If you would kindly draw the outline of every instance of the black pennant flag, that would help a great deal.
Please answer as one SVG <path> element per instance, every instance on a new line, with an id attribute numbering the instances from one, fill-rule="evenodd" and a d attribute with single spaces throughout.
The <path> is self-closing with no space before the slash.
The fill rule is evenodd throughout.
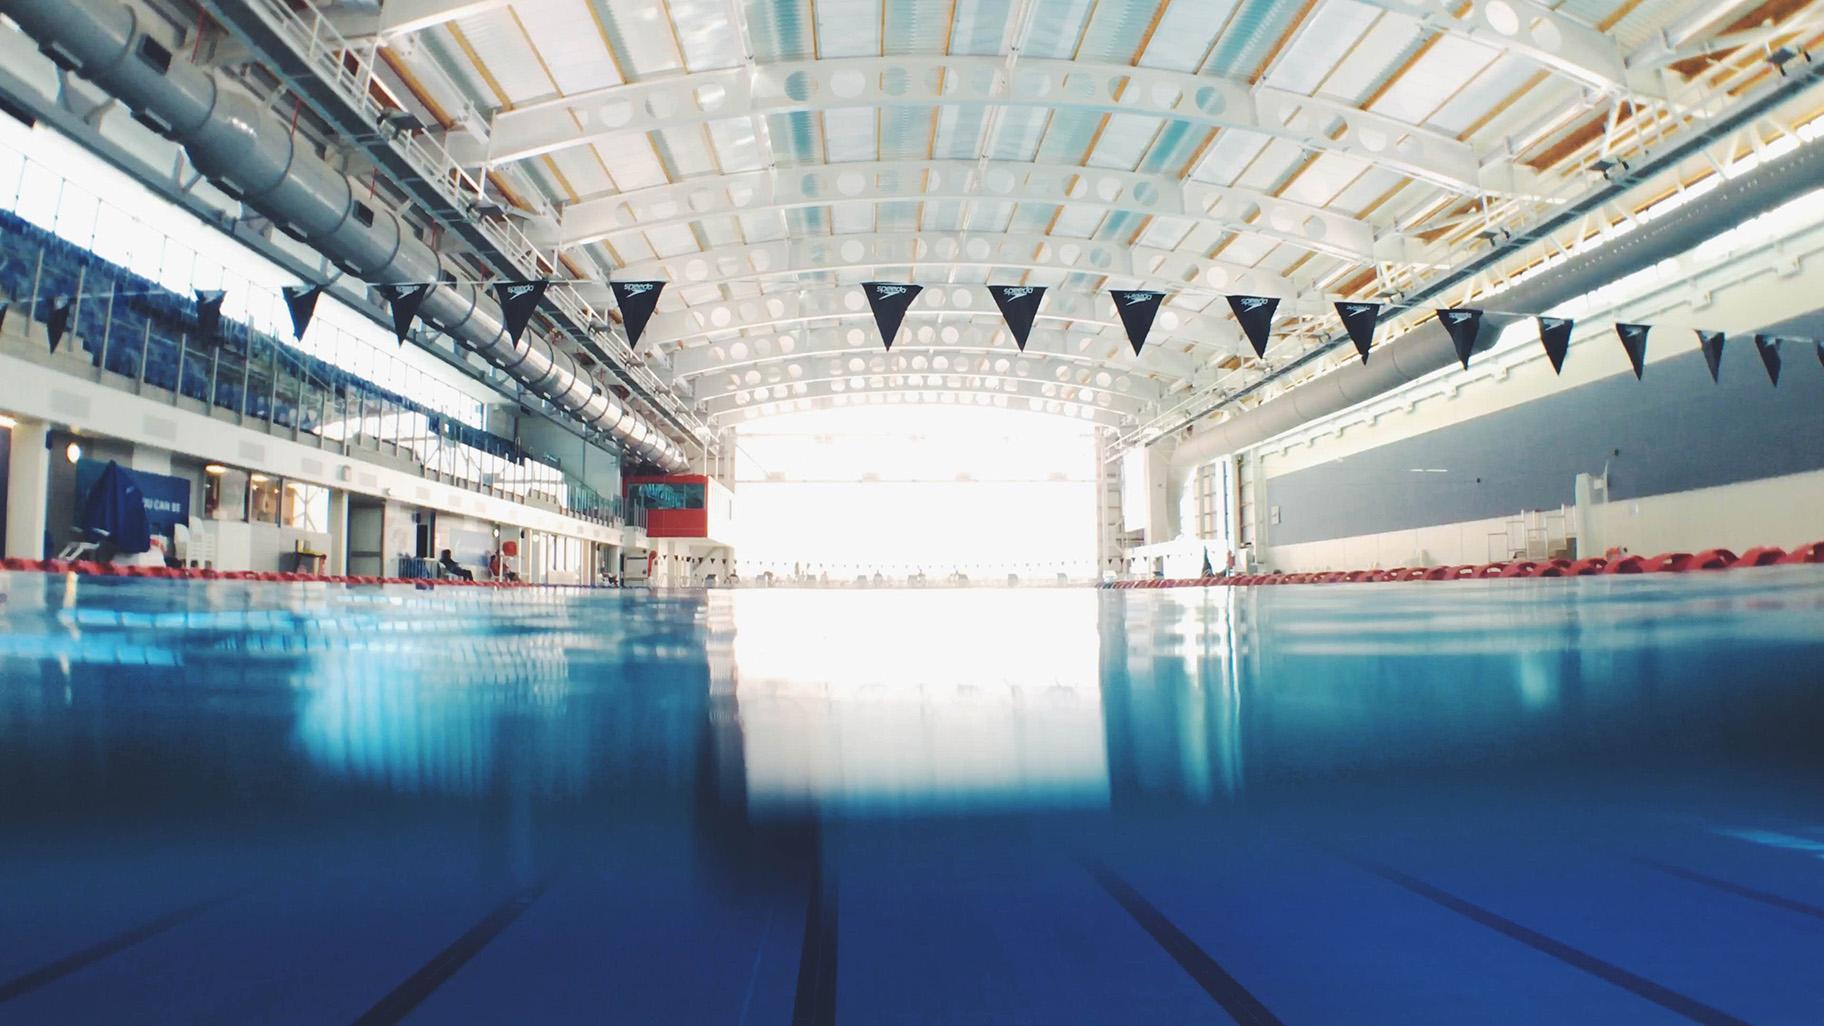
<path id="1" fill-rule="evenodd" d="M 418 311 L 434 285 L 428 284 L 379 285 L 378 290 L 390 303 L 398 342 L 403 345 L 410 332 Z"/>
<path id="2" fill-rule="evenodd" d="M 517 346 L 530 319 L 549 286 L 549 280 L 535 280 L 502 282 L 495 285 L 496 297 L 502 308 L 505 327 L 510 339 Z"/>
<path id="3" fill-rule="evenodd" d="M 1725 333 L 1715 331 L 1705 331 L 1700 329 L 1696 332 L 1706 364 L 1714 382 L 1720 381 L 1720 366 L 1725 340 Z"/>
<path id="4" fill-rule="evenodd" d="M 1119 314 L 1136 357 L 1140 354 L 1165 294 L 1155 291 L 1111 290 Z"/>
<path id="5" fill-rule="evenodd" d="M 907 309 L 922 290 L 922 286 L 906 283 L 864 282 L 862 287 L 872 311 L 886 349 L 890 350 Z"/>
<path id="6" fill-rule="evenodd" d="M 1367 362 L 1380 310 L 1380 303 L 1337 302 L 1335 308 L 1347 332 L 1364 364 Z"/>
<path id="7" fill-rule="evenodd" d="M 1617 323 L 1615 327 L 1637 380 L 1642 377 L 1644 369 L 1644 359 L 1648 335 L 1650 329 L 1650 325 L 1627 323 Z"/>
<path id="8" fill-rule="evenodd" d="M 1276 298 L 1253 296 L 1238 296 L 1230 295 L 1227 299 L 1232 311 L 1242 328 L 1257 356 L 1264 358 L 1264 353 L 1270 339 L 1272 320 L 1280 301 Z"/>
<path id="9" fill-rule="evenodd" d="M 1756 335 L 1754 341 L 1771 383 L 1777 387 L 1782 364 L 1780 349 L 1781 339 L 1774 336 Z"/>
<path id="10" fill-rule="evenodd" d="M 1462 366 L 1466 369 L 1477 339 L 1483 315 L 1482 310 L 1472 309 L 1437 310 L 1436 317 L 1449 335 Z"/>
<path id="11" fill-rule="evenodd" d="M 55 353 L 68 326 L 73 306 L 73 297 L 59 295 L 52 298 L 46 321 L 50 352 Z"/>
<path id="12" fill-rule="evenodd" d="M 5 301 L 0 301 L 0 330 L 3 330 L 6 316 L 11 304 Z"/>
<path id="13" fill-rule="evenodd" d="M 197 314 L 199 337 L 205 343 L 212 344 L 218 341 L 221 319 L 221 310 L 225 297 L 225 290 L 195 290 L 197 301 Z"/>
<path id="14" fill-rule="evenodd" d="M 610 286 L 622 315 L 624 327 L 630 347 L 636 347 L 651 316 L 661 293 L 666 283 L 662 281 L 629 281 L 625 282 L 610 282 Z"/>
<path id="15" fill-rule="evenodd" d="M 1568 347 L 1575 323 L 1570 319 L 1540 316 L 1537 320 L 1541 342 L 1555 373 L 1560 373 L 1568 351 Z"/>
<path id="16" fill-rule="evenodd" d="M 325 286 L 319 285 L 282 286 L 282 293 L 290 314 L 293 327 L 294 339 L 301 341 L 312 319 L 318 300 L 325 291 Z"/>
<path id="17" fill-rule="evenodd" d="M 990 285 L 989 290 L 1016 341 L 1018 348 L 1024 350 L 1038 309 L 1045 291 L 1045 287 L 1027 286 L 1002 286 Z"/>
<path id="18" fill-rule="evenodd" d="M 1816 349 L 1816 354 L 1821 365 L 1824 365 L 1824 340 L 1819 340 L 1815 343 Z M 5 310 L 4 306 L 0 306 L 0 322 L 3 322 Z"/>

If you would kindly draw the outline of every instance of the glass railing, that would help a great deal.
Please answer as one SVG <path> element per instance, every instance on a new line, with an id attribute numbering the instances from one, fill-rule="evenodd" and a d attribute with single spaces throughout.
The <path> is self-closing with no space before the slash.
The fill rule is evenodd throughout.
<path id="1" fill-rule="evenodd" d="M 67 321 L 58 353 L 84 355 L 100 382 L 145 396 L 155 396 L 322 449 L 409 470 L 429 479 L 610 526 L 644 523 L 643 509 L 630 518 L 621 498 L 600 493 L 506 439 L 473 427 L 242 323 L 226 319 L 205 339 L 194 300 L 118 265 L 11 212 L 0 210 L 0 289 L 28 342 L 48 345 L 53 317 Z"/>

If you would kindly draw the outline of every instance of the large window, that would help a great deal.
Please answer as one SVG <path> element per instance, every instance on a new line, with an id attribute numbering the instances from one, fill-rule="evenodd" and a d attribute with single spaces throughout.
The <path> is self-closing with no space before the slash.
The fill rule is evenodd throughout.
<path id="1" fill-rule="evenodd" d="M 248 476 L 245 471 L 216 464 L 205 467 L 205 490 L 204 515 L 207 519 L 230 521 L 244 521 L 247 515 Z"/>
<path id="2" fill-rule="evenodd" d="M 274 524 L 279 523 L 280 505 L 280 483 L 277 478 L 261 473 L 254 473 L 248 476 L 249 486 L 248 519 L 252 522 Z"/>
<path id="3" fill-rule="evenodd" d="M 641 483 L 631 486 L 631 493 L 634 500 L 649 510 L 695 510 L 704 509 L 706 504 L 705 487 L 702 483 Z"/>
<path id="4" fill-rule="evenodd" d="M 329 493 L 327 488 L 294 481 L 284 481 L 281 508 L 281 523 L 285 526 L 312 532 L 327 533 L 329 517 Z"/>

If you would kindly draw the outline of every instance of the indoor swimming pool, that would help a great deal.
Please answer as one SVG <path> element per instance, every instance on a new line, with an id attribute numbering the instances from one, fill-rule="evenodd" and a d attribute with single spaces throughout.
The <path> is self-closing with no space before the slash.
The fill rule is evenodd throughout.
<path id="1" fill-rule="evenodd" d="M 1285 588 L 627 591 L 384 588 L 0 575 L 0 1023 L 352 1023 L 905 1024 L 1824 1024 L 1824 567 L 1795 566 L 1706 574 Z"/>

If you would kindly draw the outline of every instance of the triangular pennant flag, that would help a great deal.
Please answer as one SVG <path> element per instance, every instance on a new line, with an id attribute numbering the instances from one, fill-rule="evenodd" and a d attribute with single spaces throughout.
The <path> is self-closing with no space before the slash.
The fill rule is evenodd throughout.
<path id="1" fill-rule="evenodd" d="M 871 308 L 886 349 L 890 350 L 907 308 L 922 290 L 922 286 L 906 283 L 864 282 L 862 287 Z"/>
<path id="2" fill-rule="evenodd" d="M 55 353 L 68 326 L 73 306 L 72 296 L 53 296 L 46 321 L 50 352 Z"/>
<path id="3" fill-rule="evenodd" d="M 418 311 L 428 294 L 434 286 L 429 284 L 379 285 L 378 290 L 390 303 L 398 342 L 403 345 L 410 332 Z"/>
<path id="4" fill-rule="evenodd" d="M 1020 350 L 1024 350 L 1039 306 L 1046 288 L 1037 286 L 1005 286 L 989 285 L 989 290 Z"/>
<path id="5" fill-rule="evenodd" d="M 1462 365 L 1466 370 L 1477 339 L 1483 315 L 1482 310 L 1472 309 L 1437 310 L 1436 317 L 1449 336 Z"/>
<path id="6" fill-rule="evenodd" d="M 1111 290 L 1119 314 L 1136 357 L 1141 352 L 1165 294 L 1157 291 Z"/>
<path id="7" fill-rule="evenodd" d="M 3 330 L 6 316 L 10 308 L 10 302 L 0 301 L 0 330 Z"/>
<path id="8" fill-rule="evenodd" d="M 1377 303 L 1337 302 L 1335 308 L 1347 332 L 1364 364 L 1367 362 L 1381 306 Z"/>
<path id="9" fill-rule="evenodd" d="M 318 300 L 325 290 L 323 285 L 282 286 L 282 293 L 290 314 L 295 340 L 301 341 L 312 319 Z"/>
<path id="10" fill-rule="evenodd" d="M 1627 323 L 1617 323 L 1615 327 L 1635 375 L 1638 380 L 1642 377 L 1644 369 L 1644 358 L 1650 325 Z"/>
<path id="11" fill-rule="evenodd" d="M 1541 343 L 1556 374 L 1561 372 L 1575 324 L 1572 319 L 1540 316 L 1536 318 L 1539 328 Z"/>
<path id="12" fill-rule="evenodd" d="M 629 281 L 625 282 L 611 282 L 610 286 L 622 315 L 624 328 L 630 347 L 636 347 L 651 316 L 661 293 L 666 283 L 662 281 Z"/>
<path id="13" fill-rule="evenodd" d="M 535 280 L 502 282 L 495 285 L 496 297 L 502 308 L 505 328 L 512 342 L 517 346 L 530 319 L 549 286 L 549 280 Z"/>
<path id="14" fill-rule="evenodd" d="M 1771 383 L 1777 387 L 1782 364 L 1780 349 L 1781 338 L 1773 336 L 1756 335 L 1754 341 Z"/>
<path id="15" fill-rule="evenodd" d="M 1707 367 L 1715 383 L 1720 380 L 1720 363 L 1725 341 L 1725 333 L 1715 331 L 1705 331 L 1700 329 L 1696 331 Z"/>
<path id="16" fill-rule="evenodd" d="M 1264 358 L 1264 353 L 1270 339 L 1272 320 L 1280 301 L 1276 298 L 1253 296 L 1240 296 L 1230 295 L 1227 299 L 1232 311 L 1242 328 L 1257 356 Z"/>
<path id="17" fill-rule="evenodd" d="M 1824 365 L 1824 338 L 1815 342 L 1816 352 L 1817 356 L 1821 365 Z M 4 306 L 0 306 L 0 324 L 3 324 L 5 310 Z"/>
<path id="18" fill-rule="evenodd" d="M 207 344 L 213 344 L 218 340 L 221 318 L 221 310 L 225 297 L 225 290 L 195 290 L 197 301 L 197 317 L 200 340 Z"/>

